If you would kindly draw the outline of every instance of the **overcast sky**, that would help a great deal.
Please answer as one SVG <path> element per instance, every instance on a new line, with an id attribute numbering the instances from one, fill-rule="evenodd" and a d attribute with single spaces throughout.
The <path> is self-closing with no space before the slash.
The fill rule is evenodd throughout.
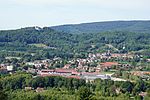
<path id="1" fill-rule="evenodd" d="M 150 0 L 0 0 L 0 29 L 13 29 L 30 26 L 42 26 L 40 27 L 46 26 L 50 26 L 66 24 L 82 23 L 89 22 L 105 21 L 122 20 L 150 20 Z"/>

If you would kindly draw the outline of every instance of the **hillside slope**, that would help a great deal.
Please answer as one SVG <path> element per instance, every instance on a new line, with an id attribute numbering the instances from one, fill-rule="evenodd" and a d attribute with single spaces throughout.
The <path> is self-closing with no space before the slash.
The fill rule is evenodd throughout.
<path id="1" fill-rule="evenodd" d="M 50 27 L 53 29 L 60 32 L 73 33 L 96 33 L 100 32 L 113 31 L 122 31 L 137 32 L 146 32 L 146 33 L 150 32 L 150 21 L 108 21 L 104 22 L 100 22 L 86 23 L 80 24 L 64 25 Z"/>
<path id="2" fill-rule="evenodd" d="M 117 52 L 127 52 L 131 51 L 148 50 L 150 47 L 150 21 L 130 21 L 122 22 L 124 21 L 121 21 L 117 22 L 102 22 L 82 24 L 76 25 L 72 25 L 52 27 L 46 27 L 42 28 L 38 27 L 30 27 L 14 30 L 10 30 L 0 31 L 0 49 L 1 51 L 5 50 L 12 51 L 31 51 L 31 52 L 39 49 L 40 50 L 46 49 L 46 51 L 52 50 L 59 53 L 66 52 L 72 53 L 73 52 L 91 52 L 104 51 L 108 50 L 108 48 L 107 44 L 112 45 L 114 49 L 115 47 Z M 79 34 L 73 34 L 75 33 L 81 33 Z M 121 49 L 124 47 L 125 45 L 125 49 Z M 59 33 L 58 31 L 59 28 Z M 134 32 L 129 32 L 132 31 Z"/>

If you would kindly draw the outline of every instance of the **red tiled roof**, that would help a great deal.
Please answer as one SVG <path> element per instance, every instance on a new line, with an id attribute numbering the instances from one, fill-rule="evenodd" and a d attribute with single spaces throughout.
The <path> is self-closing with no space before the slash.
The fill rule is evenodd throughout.
<path id="1" fill-rule="evenodd" d="M 44 69 L 40 71 L 43 72 L 54 72 L 56 70 L 51 69 L 53 70 L 48 70 Z"/>
<path id="2" fill-rule="evenodd" d="M 80 76 L 70 75 L 72 76 L 64 76 L 57 74 L 44 74 L 40 75 L 43 77 L 50 76 L 59 76 L 63 77 L 70 78 L 80 79 Z"/>
<path id="3" fill-rule="evenodd" d="M 62 68 L 67 69 L 71 66 L 71 64 L 67 64 Z"/>
<path id="4" fill-rule="evenodd" d="M 110 67 L 114 65 L 118 65 L 118 63 L 116 62 L 106 62 L 104 63 L 100 63 L 101 65 L 106 67 Z"/>
<path id="5" fill-rule="evenodd" d="M 80 72 L 74 71 L 71 73 L 76 75 L 80 74 Z"/>
<path id="6" fill-rule="evenodd" d="M 69 76 L 66 78 L 71 78 L 80 79 L 80 76 L 75 76 L 71 75 L 73 76 Z"/>
<path id="7" fill-rule="evenodd" d="M 72 69 L 56 69 L 55 72 L 62 73 L 69 73 L 76 72 L 76 70 Z"/>

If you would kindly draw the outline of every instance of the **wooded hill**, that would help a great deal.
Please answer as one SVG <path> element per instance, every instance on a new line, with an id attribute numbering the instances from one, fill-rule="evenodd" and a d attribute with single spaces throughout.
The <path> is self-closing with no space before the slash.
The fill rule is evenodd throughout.
<path id="1" fill-rule="evenodd" d="M 149 50 L 150 45 L 150 21 L 115 21 L 113 22 L 103 22 L 91 23 L 75 25 L 68 25 L 52 27 L 46 27 L 42 28 L 38 27 L 30 27 L 13 30 L 10 30 L 0 31 L 0 50 L 19 51 L 27 51 L 46 50 L 50 50 L 61 53 L 68 52 L 66 53 L 87 52 L 97 52 L 115 48 L 119 50 L 113 52 L 126 52 L 144 50 Z M 108 48 L 107 44 L 111 45 L 114 48 Z M 40 43 L 43 46 L 39 46 Z M 74 34 L 77 33 L 79 34 Z"/>
<path id="2" fill-rule="evenodd" d="M 137 32 L 144 32 L 149 33 L 150 31 L 150 21 L 104 21 L 106 22 L 101 22 L 85 23 L 79 24 L 63 25 L 51 27 L 53 29 L 61 32 L 74 33 L 96 33 L 110 31 L 122 31 Z"/>

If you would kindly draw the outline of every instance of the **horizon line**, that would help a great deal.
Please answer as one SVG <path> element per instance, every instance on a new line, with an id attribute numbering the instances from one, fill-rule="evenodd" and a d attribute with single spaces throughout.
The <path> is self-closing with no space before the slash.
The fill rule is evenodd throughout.
<path id="1" fill-rule="evenodd" d="M 46 26 L 42 25 L 44 26 L 33 25 L 29 26 L 25 26 L 18 28 L 20 27 L 16 28 L 12 28 L 4 29 L 0 29 L 0 31 L 10 31 L 8 30 L 12 31 L 10 30 L 16 30 L 26 28 L 39 27 L 39 28 L 50 27 L 48 28 L 52 27 L 63 26 L 72 25 L 76 25 L 87 24 L 98 23 L 111 22 L 120 22 L 118 21 L 122 22 L 120 21 L 125 22 L 131 21 L 129 22 L 134 21 L 150 21 L 150 19 L 138 19 L 140 20 L 137 19 L 133 20 L 135 19 L 132 20 L 110 20 L 96 21 L 83 22 L 79 23 L 69 23 L 59 24 L 47 26 L 45 25 Z"/>

